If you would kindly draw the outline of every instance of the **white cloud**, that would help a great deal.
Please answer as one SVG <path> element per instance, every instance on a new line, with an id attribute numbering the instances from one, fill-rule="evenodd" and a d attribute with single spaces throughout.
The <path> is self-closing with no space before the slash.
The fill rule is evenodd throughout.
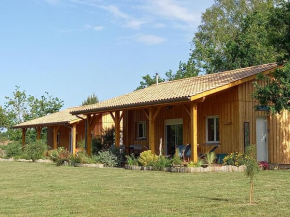
<path id="1" fill-rule="evenodd" d="M 94 25 L 93 30 L 98 31 L 100 31 L 104 29 L 104 26 L 95 26 Z"/>
<path id="2" fill-rule="evenodd" d="M 131 17 L 127 14 L 122 12 L 117 6 L 113 5 L 109 5 L 105 6 L 101 6 L 99 7 L 109 12 L 115 16 L 115 17 L 125 19 L 131 19 Z"/>
<path id="3" fill-rule="evenodd" d="M 135 40 L 140 43 L 143 43 L 149 45 L 153 45 L 160 44 L 166 41 L 166 39 L 155 35 L 137 35 L 136 37 L 135 35 Z"/>

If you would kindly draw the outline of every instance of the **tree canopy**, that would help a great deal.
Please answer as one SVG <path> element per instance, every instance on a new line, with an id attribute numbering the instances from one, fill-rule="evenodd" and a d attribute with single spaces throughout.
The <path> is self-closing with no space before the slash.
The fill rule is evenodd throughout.
<path id="1" fill-rule="evenodd" d="M 87 97 L 87 99 L 82 102 L 82 105 L 89 105 L 98 103 L 99 101 L 98 97 L 94 94 L 96 93 L 93 93 L 93 94 Z"/>
<path id="2" fill-rule="evenodd" d="M 7 96 L 5 97 L 6 101 L 3 108 L 0 107 L 0 122 L 0 128 L 5 129 L 6 133 L 10 140 L 21 141 L 21 134 L 19 131 L 12 129 L 13 126 L 22 122 L 28 121 L 37 118 L 53 113 L 57 112 L 61 109 L 63 105 L 63 101 L 57 97 L 54 97 L 45 92 L 45 94 L 39 98 L 26 94 L 26 91 L 22 91 L 18 85 L 15 89 L 11 97 Z M 34 129 L 32 129 L 27 132 L 28 136 L 28 140 L 36 137 L 36 133 Z"/>

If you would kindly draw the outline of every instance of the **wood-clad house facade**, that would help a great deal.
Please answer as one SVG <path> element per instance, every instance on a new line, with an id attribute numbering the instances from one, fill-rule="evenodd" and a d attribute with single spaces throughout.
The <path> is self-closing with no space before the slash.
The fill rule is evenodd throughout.
<path id="1" fill-rule="evenodd" d="M 26 144 L 25 135 L 27 128 L 35 128 L 37 131 L 37 140 L 41 139 L 41 132 L 42 128 L 47 127 L 47 145 L 55 150 L 59 147 L 63 147 L 75 154 L 76 150 L 77 143 L 87 138 L 90 141 L 86 147 L 88 153 L 91 154 L 91 138 L 101 136 L 102 132 L 106 129 L 114 127 L 114 123 L 110 114 L 108 113 L 98 114 L 85 116 L 81 115 L 76 116 L 69 113 L 74 109 L 69 107 L 68 109 L 29 121 L 14 126 L 15 129 L 22 129 L 22 142 L 23 146 Z"/>
<path id="2" fill-rule="evenodd" d="M 208 151 L 217 144 L 216 154 L 227 154 L 233 152 L 243 152 L 248 144 L 257 144 L 258 160 L 264 160 L 271 163 L 286 164 L 290 163 L 290 129 L 289 112 L 284 111 L 281 115 L 269 116 L 263 111 L 256 111 L 254 107 L 255 103 L 251 95 L 254 90 L 253 82 L 259 73 L 270 74 L 279 66 L 275 64 L 266 64 L 230 71 L 222 72 L 212 75 L 207 75 L 161 83 L 153 86 L 95 104 L 76 108 L 71 113 L 75 115 L 86 115 L 101 114 L 105 112 L 114 112 L 113 118 L 116 128 L 116 146 L 120 146 L 120 121 L 123 120 L 123 144 L 128 148 L 133 145 L 142 146 L 142 150 L 150 150 L 159 155 L 161 143 L 163 154 L 172 155 L 178 145 L 191 144 L 191 159 L 196 162 L 199 155 Z"/>

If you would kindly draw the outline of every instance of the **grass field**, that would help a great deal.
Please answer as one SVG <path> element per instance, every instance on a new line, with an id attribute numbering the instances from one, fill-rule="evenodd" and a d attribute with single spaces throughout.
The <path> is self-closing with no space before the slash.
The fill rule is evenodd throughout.
<path id="1" fill-rule="evenodd" d="M 257 175 L 255 189 L 255 205 L 248 205 L 249 189 L 249 184 L 243 173 L 213 173 L 183 174 L 143 171 L 130 171 L 122 169 L 108 169 L 60 167 L 50 164 L 7 162 L 0 162 L 0 216 L 132 216 L 258 216 L 290 216 L 289 204 L 290 196 L 290 171 L 262 171 Z"/>

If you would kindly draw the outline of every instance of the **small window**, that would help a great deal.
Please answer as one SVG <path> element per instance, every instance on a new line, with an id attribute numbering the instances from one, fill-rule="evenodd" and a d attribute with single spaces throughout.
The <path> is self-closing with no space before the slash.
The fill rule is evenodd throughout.
<path id="1" fill-rule="evenodd" d="M 217 116 L 214 116 L 210 117 L 206 117 L 206 143 L 219 143 L 219 117 Z"/>
<path id="2" fill-rule="evenodd" d="M 57 135 L 57 144 L 60 144 L 60 132 L 58 132 Z"/>
<path id="3" fill-rule="evenodd" d="M 146 122 L 138 122 L 137 125 L 137 139 L 146 139 Z"/>

